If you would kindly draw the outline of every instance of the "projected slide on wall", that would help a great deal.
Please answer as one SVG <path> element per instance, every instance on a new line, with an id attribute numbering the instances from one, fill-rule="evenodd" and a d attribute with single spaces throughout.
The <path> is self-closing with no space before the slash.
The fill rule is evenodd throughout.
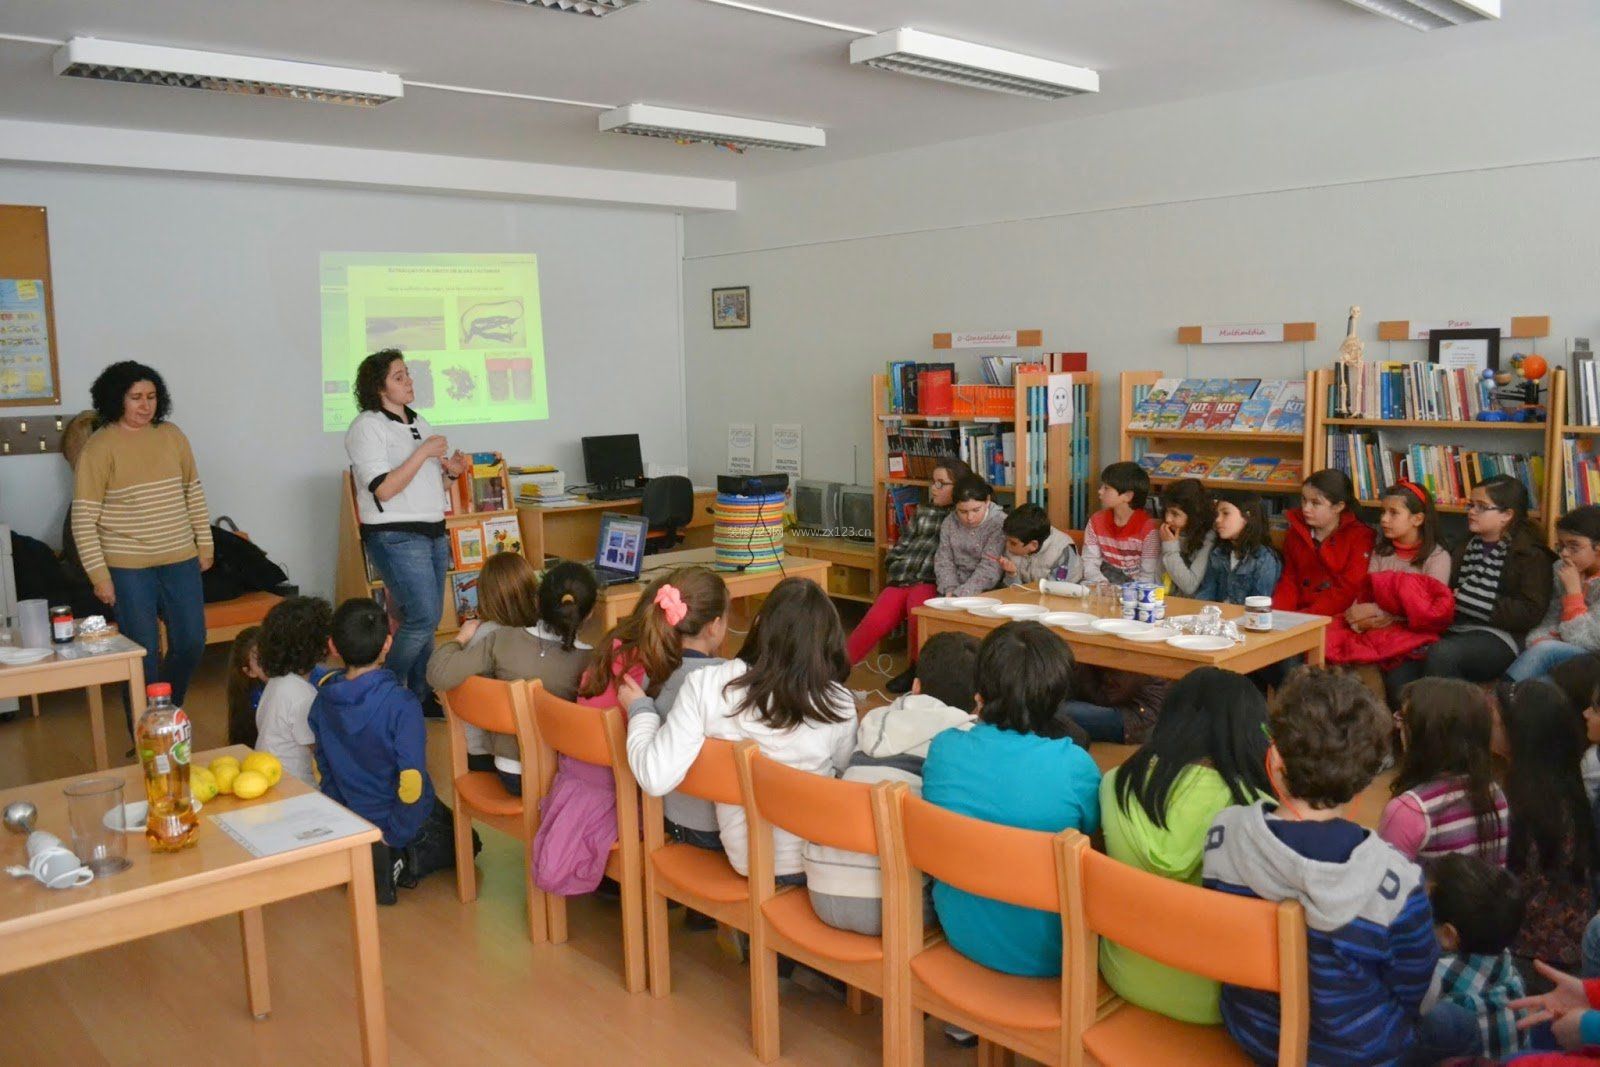
<path id="1" fill-rule="evenodd" d="M 367 353 L 391 347 L 403 351 L 416 388 L 413 408 L 434 425 L 494 423 L 549 418 L 536 256 L 529 254 L 423 254 L 323 253 L 321 263 L 323 430 L 344 430 L 357 414 L 352 392 L 356 368 Z"/>

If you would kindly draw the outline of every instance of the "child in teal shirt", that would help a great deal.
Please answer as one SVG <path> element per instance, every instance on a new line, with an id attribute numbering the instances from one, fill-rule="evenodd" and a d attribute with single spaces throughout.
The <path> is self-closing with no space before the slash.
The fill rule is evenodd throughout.
<path id="1" fill-rule="evenodd" d="M 1074 660 L 1066 643 L 1037 622 L 1010 622 L 990 633 L 980 646 L 975 672 L 979 721 L 969 729 L 948 729 L 933 739 L 924 765 L 923 796 L 929 802 L 967 816 L 999 824 L 1054 833 L 1070 827 L 1090 835 L 1099 828 L 1099 770 L 1086 751 L 1065 735 L 1065 727 L 1053 718 L 1057 707 L 1071 694 Z M 935 909 L 948 941 L 958 952 L 991 969 L 1022 976 L 1060 976 L 1063 943 L 1059 915 L 979 897 L 942 883 L 934 883 Z"/>

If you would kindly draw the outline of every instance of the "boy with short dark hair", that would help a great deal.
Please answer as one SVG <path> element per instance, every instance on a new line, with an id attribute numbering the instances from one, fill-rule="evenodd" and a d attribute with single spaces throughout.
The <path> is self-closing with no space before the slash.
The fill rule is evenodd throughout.
<path id="1" fill-rule="evenodd" d="M 1084 582 L 1108 581 L 1122 583 L 1132 581 L 1157 582 L 1161 576 L 1161 549 L 1158 524 L 1144 507 L 1150 488 L 1148 473 L 1137 463 L 1124 461 L 1110 464 L 1102 470 L 1099 497 L 1102 509 L 1090 518 L 1084 533 L 1083 578 Z"/>
<path id="2" fill-rule="evenodd" d="M 346 669 L 324 677 L 308 716 L 315 743 L 314 753 L 324 793 L 381 829 L 384 841 L 372 847 L 378 903 L 394 904 L 397 885 L 411 885 L 428 872 L 453 865 L 452 823 L 448 809 L 439 802 L 426 772 L 425 725 L 419 699 L 380 664 L 392 644 L 385 611 L 368 598 L 346 600 L 334 613 L 329 648 L 342 659 Z"/>
<path id="3" fill-rule="evenodd" d="M 921 793 L 923 763 L 932 740 L 946 729 L 969 727 L 973 721 L 976 692 L 975 670 L 979 641 L 970 634 L 943 631 L 927 639 L 917 661 L 911 691 L 889 704 L 865 713 L 858 727 L 856 746 L 842 779 L 861 782 L 904 781 L 915 796 Z M 812 908 L 823 922 L 836 928 L 874 936 L 882 934 L 882 886 L 880 865 L 877 856 L 807 843 L 802 852 Z"/>
<path id="4" fill-rule="evenodd" d="M 1307 928 L 1310 996 L 1309 1060 L 1327 1067 L 1422 1063 L 1471 1053 L 1479 1038 L 1469 1016 L 1444 1004 L 1425 1026 L 1418 1017 L 1440 954 L 1421 869 L 1377 836 L 1345 818 L 1352 800 L 1378 773 L 1389 750 L 1392 718 L 1355 676 L 1305 667 L 1292 675 L 1272 701 L 1267 771 L 1279 800 L 1221 811 L 1208 834 L 1202 875 L 1207 888 L 1274 901 L 1292 899 L 1304 904 Z M 1280 1021 L 1277 994 L 1224 984 L 1221 996 L 1222 1017 L 1232 1037 L 1260 1064 L 1276 1063 Z"/>
<path id="5" fill-rule="evenodd" d="M 1038 504 L 1026 503 L 1017 507 L 1006 517 L 1002 527 L 1005 538 L 1005 554 L 996 560 L 1003 574 L 1005 585 L 1033 585 L 1043 580 L 1079 582 L 1083 575 L 1083 566 L 1071 536 L 1053 527 L 1046 512 Z"/>
<path id="6" fill-rule="evenodd" d="M 1472 1014 L 1481 1035 L 1483 1055 L 1497 1061 L 1521 1050 L 1522 1045 L 1516 1014 L 1508 1005 L 1526 995 L 1524 983 L 1509 951 L 1523 923 L 1525 900 L 1516 875 L 1477 856 L 1458 853 L 1436 860 L 1429 870 L 1435 929 L 1442 953 L 1434 978 L 1438 1003 L 1456 1005 Z"/>

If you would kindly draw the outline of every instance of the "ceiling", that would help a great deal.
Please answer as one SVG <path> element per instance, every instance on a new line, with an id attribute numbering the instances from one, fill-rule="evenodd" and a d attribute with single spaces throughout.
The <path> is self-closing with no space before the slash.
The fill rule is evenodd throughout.
<path id="1" fill-rule="evenodd" d="M 1508 0 L 1503 20 L 1423 34 L 1336 0 L 760 0 L 767 6 L 877 30 L 907 26 L 1094 68 L 1103 74 L 1100 95 L 1042 102 L 850 66 L 846 52 L 852 35 L 691 0 L 652 0 L 604 18 L 580 17 L 494 0 L 276 0 L 248 5 L 205 0 L 0 0 L 0 32 L 55 38 L 83 35 L 393 71 L 408 79 L 619 104 L 638 101 L 820 126 L 828 131 L 829 147 L 795 154 L 755 150 L 741 156 L 716 148 L 595 132 L 595 110 L 409 88 L 404 99 L 370 110 L 54 77 L 49 46 L 0 40 L 0 117 L 458 155 L 728 179 L 792 170 L 849 158 L 1308 77 L 1448 55 L 1471 56 L 1493 78 L 1493 50 L 1558 34 L 1600 28 L 1600 7 L 1591 0 Z"/>

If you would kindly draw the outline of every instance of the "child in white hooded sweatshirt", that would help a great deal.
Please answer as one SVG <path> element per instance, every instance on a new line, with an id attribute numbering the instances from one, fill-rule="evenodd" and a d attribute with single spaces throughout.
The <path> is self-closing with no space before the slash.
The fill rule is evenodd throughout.
<path id="1" fill-rule="evenodd" d="M 947 728 L 966 729 L 974 722 L 975 666 L 979 641 L 967 633 L 943 632 L 928 639 L 917 662 L 912 690 L 891 704 L 866 713 L 858 727 L 856 747 L 842 779 L 861 782 L 904 781 L 914 795 L 921 795 L 922 765 L 932 739 Z M 882 881 L 878 857 L 806 842 L 801 852 L 812 909 L 823 922 L 836 928 L 869 935 L 882 934 Z"/>

